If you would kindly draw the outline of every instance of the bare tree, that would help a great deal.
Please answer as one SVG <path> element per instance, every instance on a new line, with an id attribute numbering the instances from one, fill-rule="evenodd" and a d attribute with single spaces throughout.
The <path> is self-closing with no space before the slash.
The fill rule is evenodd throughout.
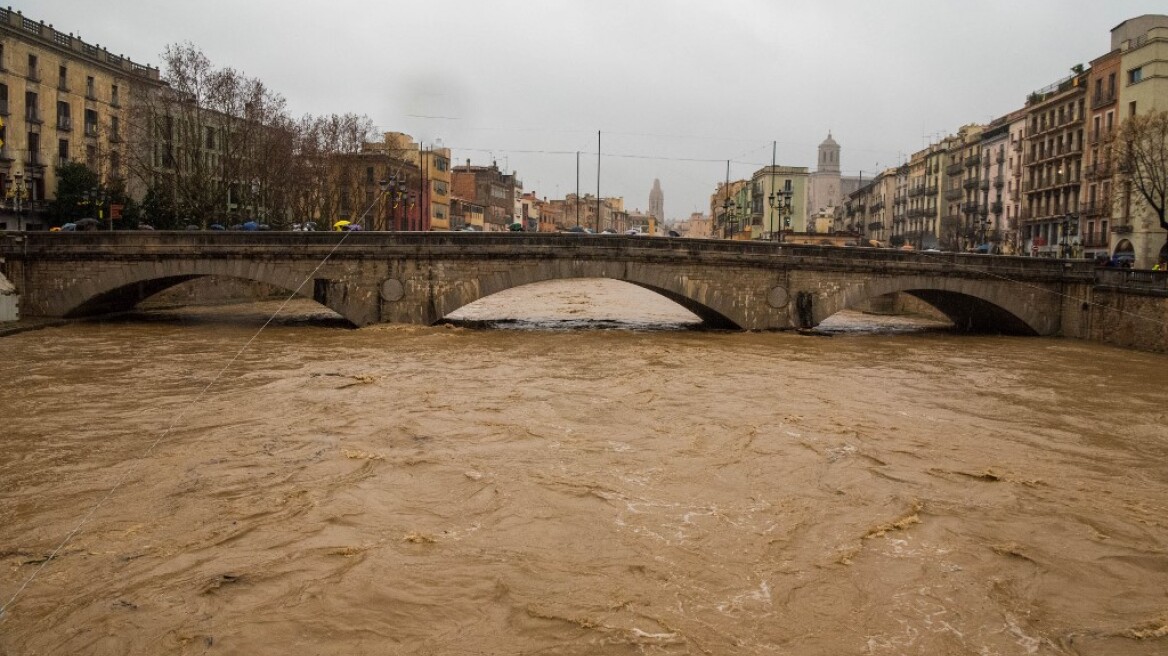
<path id="1" fill-rule="evenodd" d="M 216 69 L 202 52 L 189 43 L 169 46 L 163 54 L 163 79 L 167 85 L 161 89 L 141 89 L 135 98 L 128 137 L 132 140 L 127 165 L 159 195 L 170 200 L 180 214 L 204 225 L 237 217 L 238 213 L 254 213 L 259 209 L 260 181 L 272 177 L 262 173 L 266 164 L 264 143 L 270 139 L 269 127 L 285 118 L 284 100 L 257 79 L 249 78 L 230 68 Z"/>
<path id="2" fill-rule="evenodd" d="M 1168 110 L 1128 118 L 1121 125 L 1115 136 L 1113 151 L 1118 172 L 1143 198 L 1158 218 L 1160 227 L 1168 232 L 1168 219 L 1165 214 L 1168 201 Z"/>

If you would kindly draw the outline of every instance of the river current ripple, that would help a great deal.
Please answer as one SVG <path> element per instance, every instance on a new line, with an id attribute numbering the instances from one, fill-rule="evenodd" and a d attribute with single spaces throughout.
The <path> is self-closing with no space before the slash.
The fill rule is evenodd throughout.
<path id="1" fill-rule="evenodd" d="M 834 336 L 690 331 L 691 314 L 647 292 L 617 283 L 589 282 L 537 286 L 486 299 L 456 318 L 514 329 L 380 326 L 351 331 L 312 303 L 297 303 L 230 362 L 279 303 L 155 310 L 113 320 L 70 324 L 0 339 L 0 604 L 9 599 L 118 481 L 124 481 L 0 617 L 0 654 L 1137 654 L 1168 654 L 1168 376 L 1165 357 L 1061 339 L 953 335 L 925 322 L 845 314 L 826 326 Z"/>

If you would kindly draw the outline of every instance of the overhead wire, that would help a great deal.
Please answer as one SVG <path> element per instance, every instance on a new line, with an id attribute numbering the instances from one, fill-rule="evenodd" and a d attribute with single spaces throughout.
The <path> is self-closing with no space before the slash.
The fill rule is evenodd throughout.
<path id="1" fill-rule="evenodd" d="M 17 588 L 7 601 L 0 605 L 0 622 L 4 622 L 8 611 L 22 594 L 38 577 L 41 573 L 76 536 L 80 531 L 138 469 L 154 451 L 186 417 L 188 411 L 200 401 L 233 366 L 263 332 L 332 257 L 348 238 L 350 231 L 343 231 L 342 236 L 284 301 L 200 390 L 190 402 L 183 407 L 157 438 L 152 441 L 144 451 L 137 456 L 109 488 L 38 566 Z M 357 225 L 363 225 L 365 219 L 386 193 L 384 187 L 358 219 Z"/>

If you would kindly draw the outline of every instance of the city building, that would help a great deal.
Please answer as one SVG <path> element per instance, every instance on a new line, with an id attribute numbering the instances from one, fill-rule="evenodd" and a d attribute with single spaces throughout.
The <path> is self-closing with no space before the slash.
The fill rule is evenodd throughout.
<path id="1" fill-rule="evenodd" d="M 450 200 L 451 230 L 463 230 L 468 229 L 479 231 L 484 231 L 484 209 L 481 205 L 453 196 Z"/>
<path id="2" fill-rule="evenodd" d="M 765 166 L 753 174 L 749 186 L 749 196 L 745 201 L 750 209 L 748 223 L 744 222 L 743 230 L 749 238 L 781 241 L 785 234 L 807 232 L 807 211 L 809 175 L 807 167 L 781 166 Z"/>
<path id="3" fill-rule="evenodd" d="M 1122 59 L 1120 50 L 1113 48 L 1110 52 L 1090 62 L 1087 85 L 1088 105 L 1086 150 L 1083 155 L 1083 174 L 1081 186 L 1079 211 L 1082 230 L 1080 237 L 1086 257 L 1108 257 L 1111 253 L 1112 201 L 1112 178 L 1115 172 L 1112 165 L 1111 144 L 1117 123 L 1120 66 Z"/>
<path id="4" fill-rule="evenodd" d="M 1021 219 L 1023 245 L 1033 256 L 1070 257 L 1073 253 L 1073 236 L 1078 234 L 1079 206 L 1083 146 L 1085 134 L 1085 92 L 1087 77 L 1086 73 L 1075 73 L 1029 95 L 1026 105 L 1026 132 L 1023 183 L 1025 198 Z"/>
<path id="5" fill-rule="evenodd" d="M 514 218 L 517 189 L 521 190 L 522 186 L 515 173 L 509 174 L 503 173 L 494 162 L 489 166 L 472 165 L 468 159 L 466 165 L 454 167 L 452 171 L 452 187 L 454 196 L 484 208 L 484 220 L 483 227 L 485 231 L 506 231 Z"/>
<path id="6" fill-rule="evenodd" d="M 403 227 L 397 229 L 429 231 L 428 230 L 451 230 L 450 205 L 452 178 L 450 162 L 450 149 L 442 147 L 425 148 L 421 143 L 416 143 L 410 135 L 398 132 L 384 132 L 382 143 L 366 144 L 366 150 L 380 153 L 392 160 L 405 163 L 419 174 L 414 184 L 402 183 L 407 195 L 419 203 L 416 212 L 410 212 Z"/>
<path id="7" fill-rule="evenodd" d="M 1011 121 L 1007 114 L 990 122 L 981 134 L 979 156 L 981 169 L 978 188 L 978 250 L 988 253 L 1017 254 L 1017 244 L 1006 236 L 1008 225 L 1006 221 L 1006 183 L 1010 177 L 1008 153 Z"/>
<path id="8" fill-rule="evenodd" d="M 1119 94 L 1115 110 L 1117 123 L 1155 112 L 1168 112 L 1168 15 L 1144 15 L 1123 22 L 1111 31 L 1111 49 L 1119 52 Z M 1129 180 L 1125 180 L 1121 171 L 1116 171 L 1113 182 L 1111 247 L 1112 253 L 1130 253 L 1134 258 L 1134 267 L 1149 268 L 1168 257 L 1168 235 L 1155 211 Z"/>
<path id="9" fill-rule="evenodd" d="M 711 220 L 709 216 L 699 212 L 692 212 L 689 218 L 677 223 L 674 228 L 681 236 L 689 238 L 711 238 Z"/>
<path id="10" fill-rule="evenodd" d="M 805 206 L 805 211 L 801 216 L 808 218 L 814 213 L 832 210 L 841 205 L 843 199 L 860 187 L 862 183 L 860 177 L 842 176 L 841 171 L 841 147 L 833 138 L 829 130 L 827 138 L 819 145 L 816 171 L 810 174 L 808 194 L 809 198 Z"/>
<path id="11" fill-rule="evenodd" d="M 145 190 L 142 181 L 127 176 L 124 147 L 125 127 L 137 91 L 162 87 L 158 69 L 139 64 L 10 9 L 0 9 L 0 116 L 4 124 L 0 131 L 0 194 L 4 199 L 4 208 L 0 215 L 0 230 L 44 229 L 41 212 L 56 195 L 58 166 L 74 161 L 84 163 L 99 174 L 104 187 L 122 183 L 130 193 L 140 194 Z"/>

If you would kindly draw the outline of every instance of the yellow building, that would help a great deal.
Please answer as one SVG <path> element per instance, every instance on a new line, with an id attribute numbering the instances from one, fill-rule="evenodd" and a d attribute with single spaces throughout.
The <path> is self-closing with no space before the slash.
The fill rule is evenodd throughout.
<path id="1" fill-rule="evenodd" d="M 398 132 L 385 132 L 384 137 L 384 146 L 392 157 L 398 157 L 419 167 L 423 173 L 420 188 L 424 190 L 422 194 L 422 225 L 417 229 L 426 230 L 450 230 L 452 226 L 451 217 L 451 186 L 452 178 L 450 156 L 451 152 L 449 148 L 437 147 L 424 148 L 422 144 L 414 142 L 411 136 Z"/>
<path id="2" fill-rule="evenodd" d="M 1112 30 L 1112 49 L 1121 53 L 1119 95 L 1116 111 L 1118 124 L 1134 116 L 1168 111 L 1168 15 L 1145 15 L 1125 21 Z M 1124 184 L 1120 175 L 1116 177 L 1117 190 L 1112 199 L 1112 212 L 1111 249 L 1113 253 L 1131 253 L 1137 268 L 1150 268 L 1168 253 L 1165 230 L 1160 225 L 1158 217 L 1138 192 Z"/>
<path id="3" fill-rule="evenodd" d="M 0 216 L 0 230 L 43 229 L 40 212 L 48 201 L 56 197 L 58 166 L 71 162 L 83 162 L 99 174 L 103 187 L 122 179 L 133 196 L 144 190 L 138 181 L 126 179 L 123 141 L 134 90 L 141 87 L 160 88 L 159 71 L 83 41 L 11 9 L 0 9 L 0 118 L 4 119 L 0 134 L 0 190 L 6 202 Z"/>

